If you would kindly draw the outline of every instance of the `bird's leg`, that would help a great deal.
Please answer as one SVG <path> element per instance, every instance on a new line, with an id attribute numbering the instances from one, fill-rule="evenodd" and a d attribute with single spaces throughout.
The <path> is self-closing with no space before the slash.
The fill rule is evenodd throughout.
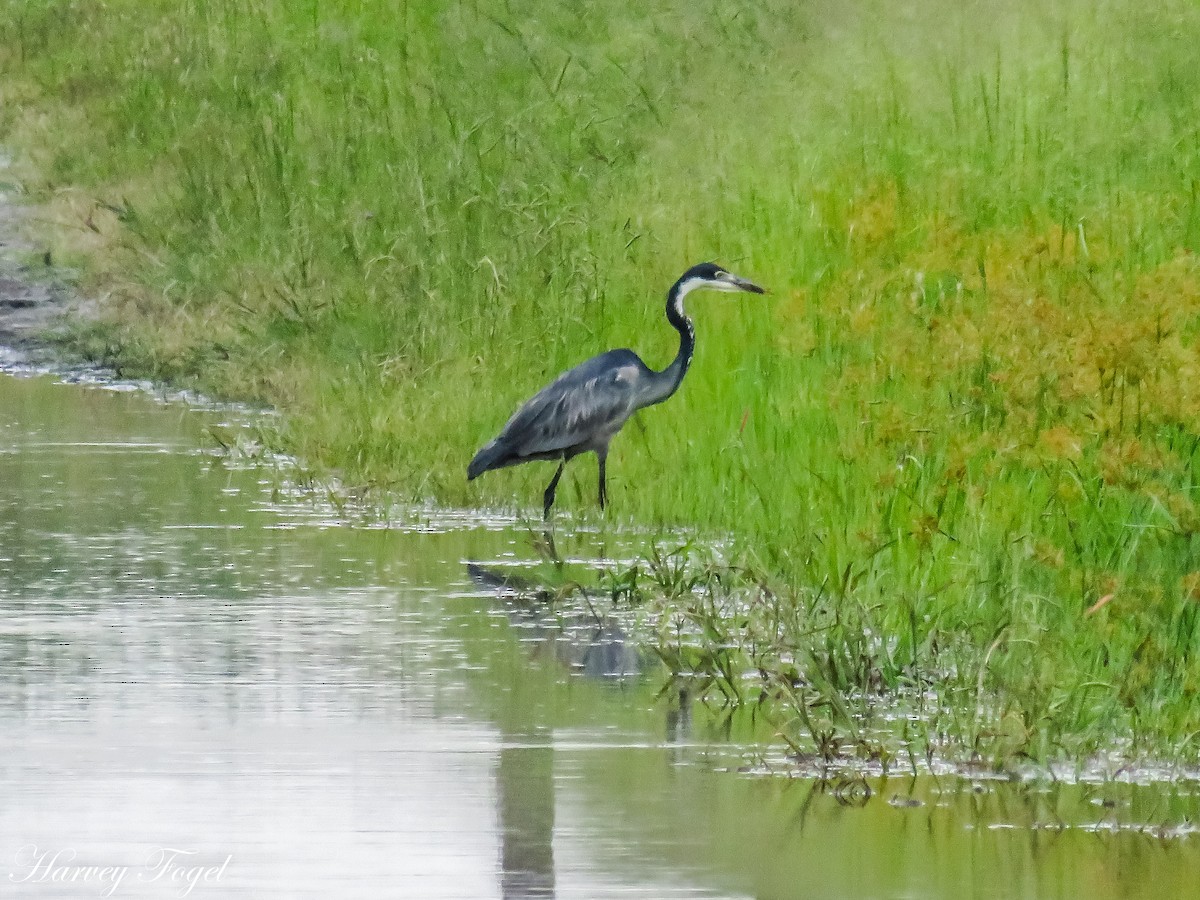
<path id="1" fill-rule="evenodd" d="M 562 474 L 565 464 L 565 457 L 560 464 L 544 493 L 544 520 L 549 520 L 551 508 L 554 502 L 557 485 Z"/>
<path id="2" fill-rule="evenodd" d="M 607 500 L 606 477 L 606 452 L 598 452 L 599 466 L 599 503 L 601 510 L 605 509 Z"/>

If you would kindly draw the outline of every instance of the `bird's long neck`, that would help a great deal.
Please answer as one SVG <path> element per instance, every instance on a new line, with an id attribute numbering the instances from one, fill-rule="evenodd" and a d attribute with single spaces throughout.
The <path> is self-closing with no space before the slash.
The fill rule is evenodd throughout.
<path id="1" fill-rule="evenodd" d="M 684 313 L 683 304 L 684 297 L 697 285 L 694 280 L 685 281 L 680 278 L 668 292 L 666 306 L 666 316 L 669 323 L 679 332 L 680 340 L 679 349 L 673 361 L 663 370 L 655 373 L 648 392 L 646 405 L 662 402 L 671 396 L 679 387 L 691 363 L 695 345 L 695 334 L 692 322 Z"/>

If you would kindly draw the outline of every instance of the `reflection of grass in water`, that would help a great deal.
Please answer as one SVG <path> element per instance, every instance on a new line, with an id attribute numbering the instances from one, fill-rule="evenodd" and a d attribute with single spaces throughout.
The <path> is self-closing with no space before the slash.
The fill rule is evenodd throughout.
<path id="1" fill-rule="evenodd" d="M 885 802 L 922 826 L 911 830 L 929 834 L 945 833 L 937 823 L 948 822 L 984 829 L 998 826 L 1058 834 L 1078 830 L 1094 834 L 1137 833 L 1165 842 L 1190 837 L 1198 831 L 1194 823 L 1197 798 L 1191 786 L 1119 784 L 1111 781 L 1101 784 L 1042 783 L 1034 786 L 994 778 L 966 779 L 920 777 L 852 781 L 845 779 L 814 780 L 794 793 L 792 822 L 803 829 L 812 818 L 817 827 L 830 827 L 843 806 Z"/>
<path id="2" fill-rule="evenodd" d="M 1195 755 L 1200 722 L 1200 524 L 1194 475 L 1200 447 L 1200 241 L 1197 16 L 1193 5 L 1081 4 L 924 4 L 919 12 L 875 2 L 814 8 L 772 1 L 755 8 L 597 6 L 582 29 L 574 9 L 546 7 L 535 18 L 464 5 L 408 5 L 400 18 L 390 4 L 188 3 L 28 4 L 0 0 L 5 140 L 35 150 L 53 219 L 111 298 L 112 321 L 78 337 L 81 348 L 132 371 L 197 379 L 210 390 L 268 400 L 289 412 L 279 443 L 312 466 L 337 467 L 351 482 L 454 503 L 536 501 L 548 473 L 529 466 L 465 485 L 462 464 L 515 405 L 560 369 L 609 346 L 632 345 L 654 362 L 674 351 L 657 297 L 685 265 L 714 255 L 776 290 L 769 301 L 696 300 L 700 348 L 684 390 L 614 442 L 612 503 L 621 514 L 735 535 L 735 557 L 771 575 L 765 641 L 780 641 L 778 672 L 797 670 L 797 732 L 816 744 L 879 690 L 919 697 L 929 679 L 946 679 L 943 709 L 917 710 L 960 735 L 961 745 L 1052 757 L 1131 738 L 1133 748 Z M 717 608 L 689 624 L 713 630 L 711 659 L 678 647 L 679 665 L 711 671 L 715 688 L 736 704 L 750 696 L 738 666 L 763 662 L 734 611 Z M 590 510 L 595 468 L 577 462 L 562 489 L 563 506 Z"/>

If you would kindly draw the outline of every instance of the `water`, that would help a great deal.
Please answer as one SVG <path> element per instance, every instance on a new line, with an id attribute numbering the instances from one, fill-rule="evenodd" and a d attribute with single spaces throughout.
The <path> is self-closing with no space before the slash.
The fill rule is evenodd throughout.
<path id="1" fill-rule="evenodd" d="M 869 798 L 858 786 L 739 774 L 763 752 L 749 737 L 724 739 L 701 714 L 656 699 L 658 680 L 632 676 L 642 659 L 612 626 L 496 595 L 493 588 L 532 553 L 527 533 L 503 523 L 430 512 L 387 527 L 344 521 L 321 504 L 276 496 L 276 479 L 263 470 L 230 468 L 208 451 L 204 428 L 222 417 L 131 394 L 0 374 L 0 896 L 22 898 L 149 897 L 556 898 L 1088 898 L 1200 896 L 1200 804 L 1193 784 L 1017 785 L 957 778 L 874 781 Z M 639 537 L 610 538 L 608 553 L 636 552 Z M 599 552 L 584 537 L 574 551 Z"/>

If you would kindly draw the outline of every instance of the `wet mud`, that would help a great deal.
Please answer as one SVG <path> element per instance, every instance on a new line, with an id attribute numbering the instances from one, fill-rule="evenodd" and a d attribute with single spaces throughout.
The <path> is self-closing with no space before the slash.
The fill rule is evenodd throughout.
<path id="1" fill-rule="evenodd" d="M 0 364 L 39 362 L 54 357 L 54 333 L 63 328 L 72 316 L 80 314 L 84 305 L 63 282 L 62 273 L 55 269 L 51 251 L 38 243 L 30 236 L 33 231 L 32 209 L 26 204 L 10 174 L 9 162 L 0 153 Z"/>

